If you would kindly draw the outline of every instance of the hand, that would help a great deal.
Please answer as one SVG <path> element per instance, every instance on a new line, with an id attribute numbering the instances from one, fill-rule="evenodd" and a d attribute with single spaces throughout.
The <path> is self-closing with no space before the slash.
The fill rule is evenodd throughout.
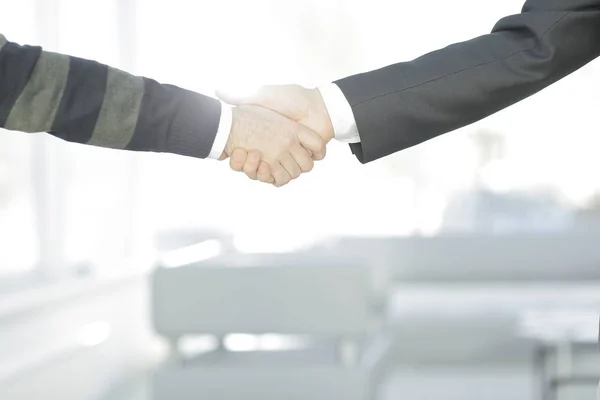
<path id="1" fill-rule="evenodd" d="M 298 177 L 301 173 L 310 171 L 313 167 L 313 157 L 323 158 L 325 153 L 325 143 L 318 135 L 307 128 L 271 110 L 256 106 L 249 105 L 232 108 L 233 118 L 231 131 L 224 153 L 231 157 L 230 162 L 233 169 L 242 170 L 252 179 L 256 179 L 256 169 L 250 170 L 245 166 L 246 160 L 242 163 L 238 160 L 239 155 L 232 155 L 234 149 L 244 149 L 250 152 L 248 161 L 257 165 L 261 160 L 268 165 L 273 182 L 277 186 L 281 186 Z"/>
<path id="2" fill-rule="evenodd" d="M 296 85 L 288 85 L 284 86 L 265 86 L 259 89 L 255 94 L 248 96 L 237 96 L 217 91 L 217 96 L 223 101 L 233 105 L 255 105 L 267 108 L 287 117 L 292 120 L 298 122 L 319 135 L 325 143 L 329 142 L 334 136 L 332 123 L 320 93 L 317 89 L 309 89 Z M 275 181 L 273 172 L 268 163 L 261 162 L 259 153 L 251 151 L 248 153 L 243 149 L 234 148 L 233 156 L 230 163 L 233 169 L 239 171 L 243 170 L 248 176 L 254 179 L 258 178 L 262 182 L 271 183 Z M 318 160 L 324 158 L 325 152 L 313 155 L 313 159 Z"/>

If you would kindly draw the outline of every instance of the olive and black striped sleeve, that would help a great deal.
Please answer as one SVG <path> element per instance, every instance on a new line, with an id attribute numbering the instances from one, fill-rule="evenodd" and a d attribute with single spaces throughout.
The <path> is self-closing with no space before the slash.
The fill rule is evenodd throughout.
<path id="1" fill-rule="evenodd" d="M 220 101 L 175 86 L 160 84 L 150 79 L 135 76 L 96 62 L 44 51 L 40 47 L 19 45 L 8 41 L 0 33 L 0 127 L 25 132 L 47 132 L 66 141 L 110 148 L 143 151 L 167 152 L 206 159 L 210 152 L 218 129 L 221 111 Z"/>

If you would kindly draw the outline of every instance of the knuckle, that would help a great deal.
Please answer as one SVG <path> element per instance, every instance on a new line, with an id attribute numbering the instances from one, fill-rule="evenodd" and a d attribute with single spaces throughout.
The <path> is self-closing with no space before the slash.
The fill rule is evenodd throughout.
<path id="1" fill-rule="evenodd" d="M 263 182 L 269 182 L 271 179 L 272 178 L 270 173 L 266 173 L 262 171 L 259 171 L 258 175 L 258 179 Z"/>
<path id="2" fill-rule="evenodd" d="M 257 169 L 255 165 L 251 165 L 253 164 L 246 162 L 248 163 L 244 164 L 243 169 L 244 173 L 249 174 L 255 174 Z"/>
<path id="3" fill-rule="evenodd" d="M 241 171 L 241 165 L 238 163 L 232 160 L 230 162 L 230 168 L 235 171 Z"/>
<path id="4" fill-rule="evenodd" d="M 291 181 L 291 177 L 290 176 L 286 174 L 286 175 L 281 177 L 278 181 L 279 184 L 284 185 L 290 182 Z"/>
<path id="5" fill-rule="evenodd" d="M 286 148 L 289 148 L 295 145 L 297 141 L 294 137 L 294 136 L 289 135 L 284 138 L 283 143 Z"/>
<path id="6" fill-rule="evenodd" d="M 323 149 L 316 153 L 314 155 L 315 160 L 317 160 L 319 161 L 324 159 L 326 155 L 326 148 L 323 148 Z"/>

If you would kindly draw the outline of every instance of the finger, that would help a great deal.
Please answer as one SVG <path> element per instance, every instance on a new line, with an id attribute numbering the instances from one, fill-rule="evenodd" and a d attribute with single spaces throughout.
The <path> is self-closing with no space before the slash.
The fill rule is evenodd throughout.
<path id="1" fill-rule="evenodd" d="M 247 151 L 241 148 L 237 148 L 233 150 L 233 151 L 230 158 L 230 167 L 235 171 L 242 171 L 243 167 L 246 162 L 247 158 Z"/>
<path id="2" fill-rule="evenodd" d="M 224 160 L 228 158 L 228 156 L 224 151 L 219 158 L 218 160 L 220 161 Z"/>
<path id="3" fill-rule="evenodd" d="M 298 133 L 298 139 L 302 146 L 306 149 L 312 152 L 312 158 L 315 160 L 321 160 L 325 157 L 326 153 L 326 143 L 319 135 L 308 129 L 302 128 Z"/>
<path id="4" fill-rule="evenodd" d="M 300 168 L 302 173 L 310 172 L 314 166 L 314 162 L 311 156 L 311 152 L 308 151 L 301 146 L 295 146 L 289 151 L 296 163 Z"/>
<path id="5" fill-rule="evenodd" d="M 245 163 L 243 167 L 243 171 L 250 179 L 257 180 L 257 172 L 261 159 L 261 155 L 259 151 L 255 150 L 251 150 L 248 152 L 248 156 Z"/>
<path id="6" fill-rule="evenodd" d="M 280 161 L 281 164 L 285 169 L 291 177 L 292 179 L 296 179 L 301 175 L 302 171 L 300 167 L 296 161 L 294 159 L 291 154 L 286 155 L 288 156 L 283 157 Z"/>
<path id="7" fill-rule="evenodd" d="M 289 173 L 287 171 L 281 164 L 277 163 L 277 165 L 273 165 L 271 166 L 274 180 L 274 184 L 276 187 L 280 187 L 290 182 L 292 178 L 291 177 Z"/>
<path id="8" fill-rule="evenodd" d="M 258 180 L 265 183 L 274 183 L 275 181 L 272 175 L 271 169 L 268 163 L 262 161 L 259 166 L 258 170 L 257 175 Z"/>

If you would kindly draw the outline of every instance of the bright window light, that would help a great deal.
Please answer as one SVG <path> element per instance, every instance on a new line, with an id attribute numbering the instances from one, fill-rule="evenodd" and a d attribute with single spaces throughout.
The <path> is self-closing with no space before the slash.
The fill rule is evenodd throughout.
<path id="1" fill-rule="evenodd" d="M 210 335 L 206 335 L 194 336 L 189 335 L 181 338 L 178 344 L 179 346 L 179 351 L 189 357 L 195 356 L 215 350 L 218 346 L 218 341 L 216 337 Z"/>
<path id="2" fill-rule="evenodd" d="M 224 341 L 224 345 L 227 350 L 234 352 L 265 351 L 289 351 L 305 349 L 310 346 L 310 341 L 308 338 L 301 336 L 274 334 L 252 335 L 248 334 L 232 334 L 227 336 Z"/>
<path id="3" fill-rule="evenodd" d="M 298 350 L 303 349 L 308 347 L 310 343 L 309 339 L 304 337 L 284 335 L 274 334 L 266 334 L 261 336 L 260 341 L 260 349 L 264 351 L 283 351 Z"/>
<path id="4" fill-rule="evenodd" d="M 260 347 L 259 336 L 255 335 L 243 334 L 232 334 L 225 337 L 224 341 L 224 345 L 227 350 L 234 352 L 242 352 L 257 351 Z"/>
<path id="5" fill-rule="evenodd" d="M 105 321 L 97 321 L 84 326 L 76 333 L 76 337 L 77 341 L 81 346 L 88 347 L 94 347 L 101 344 L 107 340 L 110 336 L 111 332 L 111 328 L 109 323 Z"/>

